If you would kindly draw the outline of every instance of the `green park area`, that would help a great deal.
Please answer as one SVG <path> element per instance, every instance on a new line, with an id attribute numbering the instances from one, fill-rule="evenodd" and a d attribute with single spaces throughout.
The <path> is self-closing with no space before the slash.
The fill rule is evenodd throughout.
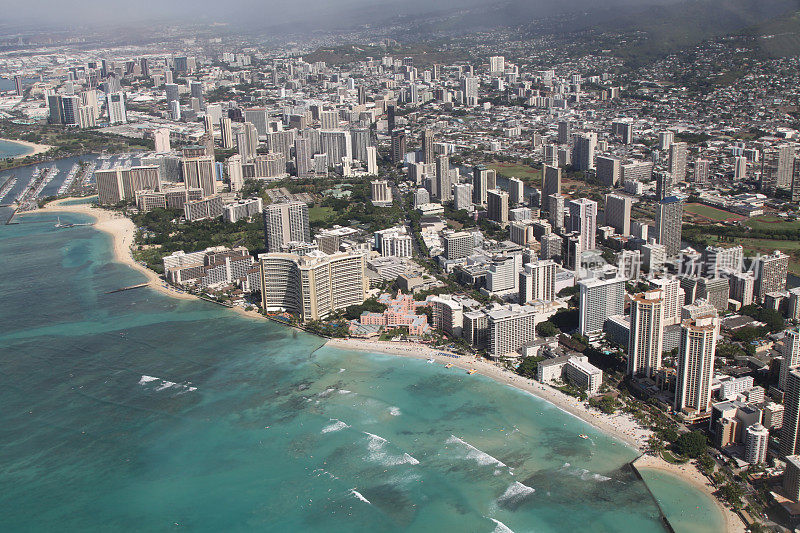
<path id="1" fill-rule="evenodd" d="M 718 222 L 745 220 L 746 217 L 727 211 L 702 204 L 696 203 L 687 203 L 684 209 L 685 213 L 713 221 Z"/>
<path id="2" fill-rule="evenodd" d="M 513 163 L 496 161 L 488 164 L 488 167 L 496 171 L 498 175 L 508 178 L 517 178 L 531 185 L 537 186 L 541 186 L 541 170 L 532 167 L 521 163 Z"/>

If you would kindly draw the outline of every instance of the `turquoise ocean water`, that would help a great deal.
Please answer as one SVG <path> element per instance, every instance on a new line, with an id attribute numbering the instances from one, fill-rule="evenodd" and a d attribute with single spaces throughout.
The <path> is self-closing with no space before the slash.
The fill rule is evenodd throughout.
<path id="1" fill-rule="evenodd" d="M 247 319 L 205 302 L 174 300 L 147 288 L 106 295 L 106 291 L 143 281 L 141 274 L 111 260 L 110 237 L 89 227 L 55 230 L 51 214 L 22 216 L 22 224 L 0 227 L 0 450 L 0 513 L 5 531 L 167 531 L 510 531 L 612 531 L 644 533 L 664 531 L 654 500 L 625 464 L 636 456 L 632 450 L 540 400 L 487 379 L 416 360 L 322 348 L 320 339 L 263 321 Z M 78 215 L 61 215 L 61 221 L 86 222 Z"/>

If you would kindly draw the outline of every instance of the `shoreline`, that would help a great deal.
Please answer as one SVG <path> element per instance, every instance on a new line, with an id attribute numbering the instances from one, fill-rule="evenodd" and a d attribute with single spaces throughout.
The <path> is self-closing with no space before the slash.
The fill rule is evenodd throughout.
<path id="1" fill-rule="evenodd" d="M 641 454 L 652 431 L 641 427 L 630 417 L 623 414 L 608 415 L 585 407 L 581 401 L 550 387 L 503 369 L 486 360 L 470 356 L 450 357 L 438 354 L 447 352 L 416 343 L 343 339 L 336 338 L 327 340 L 323 346 L 425 360 L 432 358 L 439 363 L 452 363 L 454 367 L 464 371 L 474 368 L 478 373 L 502 385 L 509 386 L 545 401 L 563 412 L 580 419 L 601 432 L 621 442 Z M 69 197 L 50 202 L 36 212 L 69 212 L 87 215 L 95 220 L 94 227 L 111 236 L 113 253 L 116 261 L 127 265 L 145 275 L 150 287 L 168 296 L 185 300 L 201 300 L 198 296 L 173 289 L 156 273 L 136 261 L 131 254 L 136 230 L 132 220 L 118 213 L 88 204 L 64 205 L 79 198 Z M 669 472 L 706 493 L 715 503 L 723 514 L 728 532 L 737 533 L 745 530 L 742 521 L 713 494 L 713 487 L 694 465 L 673 465 L 660 458 L 643 455 L 636 462 L 646 457 L 649 463 L 641 467 L 663 470 Z M 241 316 L 252 319 L 267 320 L 256 311 L 247 311 L 242 307 L 234 305 L 231 309 Z"/>
<path id="2" fill-rule="evenodd" d="M 643 455 L 631 464 L 637 471 L 641 469 L 659 471 L 667 473 L 677 477 L 704 493 L 712 500 L 722 514 L 727 532 L 732 533 L 743 533 L 747 530 L 740 516 L 718 499 L 713 493 L 715 489 L 706 476 L 697 469 L 691 461 L 681 465 L 669 463 L 660 458 L 647 455 Z"/>
<path id="3" fill-rule="evenodd" d="M 18 144 L 26 147 L 32 150 L 32 152 L 12 157 L 10 159 L 14 160 L 23 158 L 42 154 L 48 151 L 54 147 L 49 145 L 39 144 L 27 141 L 12 139 L 0 138 L 0 141 L 5 141 L 11 143 Z"/>

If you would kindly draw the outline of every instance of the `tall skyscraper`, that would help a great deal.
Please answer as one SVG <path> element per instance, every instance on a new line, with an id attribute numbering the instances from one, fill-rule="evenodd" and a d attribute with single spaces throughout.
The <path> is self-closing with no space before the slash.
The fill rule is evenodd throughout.
<path id="1" fill-rule="evenodd" d="M 433 131 L 427 128 L 423 130 L 421 142 L 422 146 L 423 162 L 425 164 L 430 164 L 434 163 L 435 159 L 435 155 L 433 149 Z"/>
<path id="2" fill-rule="evenodd" d="M 572 164 L 575 169 L 579 171 L 587 171 L 595 168 L 594 157 L 597 144 L 597 134 L 592 132 L 573 135 L 573 141 Z"/>
<path id="3" fill-rule="evenodd" d="M 549 200 L 550 196 L 552 195 L 561 193 L 561 169 L 558 167 L 545 165 L 543 169 L 543 173 L 542 196 L 545 200 L 545 204 L 544 206 L 546 210 L 550 211 Z"/>
<path id="4" fill-rule="evenodd" d="M 509 200 L 511 205 L 516 205 L 522 203 L 524 199 L 524 184 L 521 180 L 511 177 L 508 181 L 508 186 Z"/>
<path id="5" fill-rule="evenodd" d="M 759 302 L 763 302 L 766 294 L 772 292 L 785 291 L 786 285 L 789 256 L 777 250 L 771 254 L 757 257 L 754 261 L 753 267 L 755 277 L 754 294 L 754 298 Z"/>
<path id="6" fill-rule="evenodd" d="M 436 183 L 435 192 L 435 196 L 442 202 L 450 201 L 453 197 L 452 189 L 453 185 L 453 182 L 450 170 L 449 159 L 448 155 L 439 155 L 436 159 L 436 170 L 435 179 Z"/>
<path id="7" fill-rule="evenodd" d="M 800 444 L 797 439 L 800 435 L 800 370 L 796 369 L 789 372 L 784 390 L 784 408 L 783 424 L 780 435 L 779 444 L 780 456 L 786 456 L 795 455 L 800 448 Z"/>
<path id="8" fill-rule="evenodd" d="M 596 165 L 597 179 L 604 185 L 610 187 L 615 187 L 621 178 L 621 160 L 613 157 L 603 156 L 598 156 L 596 159 Z"/>
<path id="9" fill-rule="evenodd" d="M 644 376 L 650 378 L 662 367 L 661 359 L 663 347 L 664 326 L 663 322 L 664 308 L 664 300 L 662 291 L 657 289 L 634 295 L 631 299 L 630 329 L 629 340 L 627 374 L 634 376 Z"/>
<path id="10" fill-rule="evenodd" d="M 17 96 L 22 96 L 24 95 L 23 84 L 22 76 L 18 75 L 17 74 L 14 78 L 15 92 Z"/>
<path id="11" fill-rule="evenodd" d="M 585 279 L 578 282 L 580 291 L 579 296 L 579 333 L 590 338 L 602 332 L 605 321 L 610 316 L 623 314 L 625 302 L 625 279 L 616 277 L 607 279 L 595 278 Z"/>
<path id="12" fill-rule="evenodd" d="M 265 206 L 263 211 L 266 248 L 268 252 L 275 252 L 280 251 L 281 247 L 290 242 L 311 242 L 309 211 L 306 203 L 298 201 L 273 204 Z"/>
<path id="13" fill-rule="evenodd" d="M 490 187 L 488 185 L 488 169 L 482 165 L 473 166 L 473 204 L 480 206 L 486 205 L 487 201 L 487 192 Z"/>
<path id="14" fill-rule="evenodd" d="M 505 68 L 505 60 L 504 56 L 490 56 L 489 61 L 489 73 L 493 75 L 503 75 Z"/>
<path id="15" fill-rule="evenodd" d="M 657 242 L 665 247 L 665 250 L 668 256 L 672 256 L 678 253 L 681 248 L 682 222 L 684 198 L 673 196 L 669 196 L 660 201 L 657 205 L 655 218 L 656 226 Z"/>
<path id="16" fill-rule="evenodd" d="M 525 304 L 537 300 L 541 300 L 545 302 L 549 302 L 555 300 L 555 281 L 557 266 L 552 260 L 537 260 L 523 266 L 523 271 L 519 273 L 519 304 Z"/>
<path id="17" fill-rule="evenodd" d="M 791 144 L 783 144 L 779 146 L 771 149 L 765 150 L 762 158 L 761 179 L 760 183 L 762 191 L 772 195 L 778 189 L 789 189 L 791 185 L 793 167 L 796 150 L 795 145 Z"/>
<path id="18" fill-rule="evenodd" d="M 228 150 L 234 148 L 234 139 L 232 127 L 232 119 L 223 116 L 220 120 L 220 142 L 222 148 Z"/>
<path id="19" fill-rule="evenodd" d="M 107 95 L 107 106 L 109 118 L 110 124 L 127 123 L 127 118 L 124 93 L 120 91 L 120 92 L 111 93 Z"/>
<path id="20" fill-rule="evenodd" d="M 558 122 L 558 135 L 557 140 L 559 145 L 565 145 L 569 143 L 571 138 L 571 123 L 567 120 L 563 120 Z"/>
<path id="21" fill-rule="evenodd" d="M 154 141 L 154 147 L 156 152 L 161 153 L 171 152 L 170 139 L 170 130 L 167 128 L 159 128 L 153 131 Z"/>
<path id="22" fill-rule="evenodd" d="M 479 79 L 476 77 L 468 76 L 461 79 L 461 86 L 464 96 L 465 104 L 469 106 L 478 106 L 478 93 Z"/>
<path id="23" fill-rule="evenodd" d="M 711 386 L 713 378 L 714 361 L 719 325 L 719 320 L 715 314 L 691 319 L 684 320 L 681 325 L 681 335 L 677 368 L 677 380 L 674 407 L 675 411 L 682 411 L 689 414 L 700 415 L 707 413 L 711 408 Z"/>
<path id="24" fill-rule="evenodd" d="M 709 183 L 710 161 L 703 159 L 696 159 L 694 166 L 693 179 L 693 183 L 701 185 Z"/>
<path id="25" fill-rule="evenodd" d="M 604 212 L 605 218 L 605 224 L 613 227 L 618 234 L 623 235 L 630 235 L 630 228 L 632 201 L 630 197 L 614 194 L 607 194 L 605 198 L 605 208 Z"/>
<path id="26" fill-rule="evenodd" d="M 207 197 L 216 194 L 216 175 L 214 158 L 210 156 L 205 156 L 201 157 L 186 158 L 181 161 L 181 167 L 186 189 L 198 188 L 203 191 L 203 197 Z"/>
<path id="27" fill-rule="evenodd" d="M 392 144 L 391 147 L 391 154 L 393 164 L 398 164 L 404 161 L 406 152 L 406 137 L 404 132 L 393 132 L 391 139 Z"/>
<path id="28" fill-rule="evenodd" d="M 164 87 L 165 87 L 165 94 L 167 103 L 174 101 L 179 101 L 179 85 L 172 83 L 166 83 Z"/>
<path id="29" fill-rule="evenodd" d="M 684 142 L 673 142 L 669 148 L 669 171 L 675 183 L 685 181 L 686 177 L 687 159 L 687 144 Z"/>
<path id="30" fill-rule="evenodd" d="M 244 184 L 242 164 L 242 156 L 235 154 L 225 160 L 225 173 L 228 178 L 232 192 L 238 192 L 242 188 Z"/>
<path id="31" fill-rule="evenodd" d="M 783 346 L 781 350 L 782 359 L 779 371 L 779 378 L 778 385 L 781 390 L 785 390 L 789 373 L 800 365 L 800 329 L 796 328 L 790 328 L 786 333 Z"/>
<path id="32" fill-rule="evenodd" d="M 496 222 L 503 224 L 508 223 L 508 202 L 509 198 L 508 193 L 499 189 L 492 189 L 487 192 L 488 218 Z"/>
<path id="33" fill-rule="evenodd" d="M 597 205 L 595 201 L 584 198 L 569 201 L 570 225 L 569 231 L 575 232 L 579 233 L 581 240 L 582 250 L 592 250 L 596 248 L 596 227 Z"/>
<path id="34" fill-rule="evenodd" d="M 670 131 L 664 131 L 659 133 L 659 150 L 663 152 L 669 150 L 670 146 L 674 141 L 674 132 Z"/>
<path id="35" fill-rule="evenodd" d="M 564 228 L 565 196 L 559 194 L 551 194 L 547 199 L 549 214 L 548 219 L 554 231 L 561 232 Z"/>

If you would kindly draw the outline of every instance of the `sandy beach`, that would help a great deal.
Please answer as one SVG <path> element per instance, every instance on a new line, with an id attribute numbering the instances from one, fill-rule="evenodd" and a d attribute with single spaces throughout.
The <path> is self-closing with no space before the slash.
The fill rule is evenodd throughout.
<path id="1" fill-rule="evenodd" d="M 5 141 L 25 146 L 33 150 L 31 153 L 26 154 L 14 157 L 13 159 L 17 159 L 36 155 L 41 154 L 46 152 L 52 148 L 52 146 L 41 144 L 34 143 L 26 141 L 14 139 L 0 139 L 0 141 Z"/>
<path id="2" fill-rule="evenodd" d="M 65 198 L 49 203 L 37 212 L 67 212 L 84 214 L 89 216 L 95 220 L 93 227 L 110 235 L 113 241 L 113 251 L 116 260 L 125 264 L 147 276 L 150 287 L 172 297 L 184 299 L 194 299 L 197 297 L 184 292 L 178 291 L 166 285 L 163 279 L 155 272 L 134 260 L 131 248 L 134 242 L 136 229 L 134 223 L 128 218 L 116 212 L 100 208 L 87 204 L 77 204 L 67 205 L 66 202 L 77 200 L 77 198 Z"/>
<path id="3" fill-rule="evenodd" d="M 727 532 L 732 533 L 744 533 L 746 529 L 742 519 L 728 507 L 721 503 L 717 497 L 713 495 L 715 488 L 705 476 L 691 463 L 687 463 L 680 465 L 669 463 L 658 457 L 654 457 L 649 455 L 644 455 L 634 462 L 636 469 L 646 469 L 657 470 L 667 472 L 679 477 L 683 480 L 705 493 L 713 500 L 725 518 Z"/>
<path id="4" fill-rule="evenodd" d="M 647 428 L 643 428 L 631 417 L 625 414 L 608 415 L 587 407 L 578 399 L 567 395 L 553 388 L 513 373 L 486 360 L 469 356 L 449 357 L 442 351 L 421 344 L 357 339 L 329 339 L 325 345 L 335 348 L 387 354 L 418 359 L 433 359 L 440 364 L 452 363 L 455 371 L 466 371 L 470 369 L 499 383 L 517 388 L 547 401 L 563 411 L 583 420 L 640 452 L 644 451 L 648 439 L 653 433 Z M 196 300 L 197 296 L 173 289 L 156 273 L 134 260 L 132 252 L 136 229 L 133 222 L 119 213 L 85 204 L 66 205 L 77 198 L 65 198 L 47 204 L 40 212 L 69 212 L 87 215 L 95 220 L 94 227 L 112 236 L 114 258 L 147 276 L 150 287 L 171 297 Z M 728 533 L 744 531 L 744 527 L 739 517 L 718 501 L 708 480 L 692 464 L 673 465 L 655 457 L 643 456 L 641 466 L 669 471 L 709 494 L 725 515 Z M 261 320 L 266 319 L 256 311 L 248 311 L 235 305 L 232 309 L 242 316 Z"/>

